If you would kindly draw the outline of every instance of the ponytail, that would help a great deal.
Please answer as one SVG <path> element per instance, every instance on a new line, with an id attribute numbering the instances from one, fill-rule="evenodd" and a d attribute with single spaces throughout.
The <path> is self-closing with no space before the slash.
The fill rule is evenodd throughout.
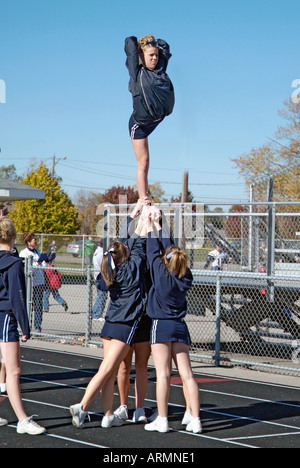
<path id="1" fill-rule="evenodd" d="M 168 248 L 162 258 L 162 261 L 168 270 L 170 274 L 175 274 L 179 278 L 183 277 L 186 273 L 187 269 L 187 254 L 177 246 L 173 246 Z"/>
<path id="2" fill-rule="evenodd" d="M 108 250 L 104 253 L 103 258 L 101 264 L 101 274 L 107 286 L 111 286 L 115 280 L 115 273 L 116 267 L 127 261 L 127 250 L 124 244 L 118 241 L 114 241 L 111 245 Z"/>

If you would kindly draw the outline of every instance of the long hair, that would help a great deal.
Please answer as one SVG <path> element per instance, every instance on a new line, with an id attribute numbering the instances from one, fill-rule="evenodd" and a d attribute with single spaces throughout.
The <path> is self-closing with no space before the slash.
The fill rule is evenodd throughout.
<path id="1" fill-rule="evenodd" d="M 115 280 L 115 271 L 111 264 L 113 260 L 115 266 L 118 266 L 126 262 L 128 256 L 126 246 L 122 243 L 118 241 L 114 241 L 110 246 L 108 250 L 104 253 L 103 258 L 101 264 L 101 274 L 107 286 L 111 286 Z"/>
<path id="2" fill-rule="evenodd" d="M 186 273 L 187 269 L 187 254 L 177 246 L 172 246 L 167 249 L 162 257 L 162 261 L 168 270 L 170 274 L 175 274 L 179 278 L 183 277 Z"/>

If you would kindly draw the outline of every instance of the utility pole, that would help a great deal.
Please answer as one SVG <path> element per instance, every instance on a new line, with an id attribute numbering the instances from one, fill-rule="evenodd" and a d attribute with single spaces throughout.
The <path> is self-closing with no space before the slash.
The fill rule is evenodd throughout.
<path id="1" fill-rule="evenodd" d="M 183 177 L 182 195 L 182 202 L 184 203 L 188 202 L 188 172 L 184 172 Z"/>
<path id="2" fill-rule="evenodd" d="M 58 161 L 64 160 L 68 159 L 66 158 L 68 157 L 64 156 L 60 158 L 57 160 L 56 161 L 56 157 L 54 153 L 52 160 L 52 170 L 51 172 L 53 179 L 55 175 L 55 166 L 60 162 Z"/>

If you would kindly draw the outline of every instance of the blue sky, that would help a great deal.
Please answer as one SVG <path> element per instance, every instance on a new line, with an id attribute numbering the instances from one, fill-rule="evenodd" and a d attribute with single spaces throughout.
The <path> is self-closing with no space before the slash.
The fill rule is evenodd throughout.
<path id="1" fill-rule="evenodd" d="M 242 0 L 217 0 L 210 2 L 201 0 L 136 2 L 91 0 L 0 0 L 0 79 L 6 83 L 6 103 L 0 103 L 0 165 L 15 164 L 19 174 L 25 173 L 32 158 L 43 160 L 51 168 L 53 153 L 57 159 L 67 156 L 56 165 L 56 173 L 63 179 L 62 186 L 72 196 L 81 188 L 102 192 L 113 185 L 134 185 L 136 164 L 128 133 L 128 122 L 132 109 L 131 95 L 128 91 L 128 72 L 125 66 L 124 39 L 131 34 L 139 37 L 149 33 L 167 40 L 173 53 L 167 70 L 175 88 L 176 102 L 173 114 L 164 121 L 149 138 L 150 150 L 149 183 L 160 181 L 167 196 L 180 194 L 183 172 L 189 171 L 189 187 L 198 202 L 238 202 L 247 198 L 243 181 L 239 176 L 231 159 L 267 142 L 282 122 L 277 112 L 293 92 L 292 81 L 300 78 L 299 59 L 299 29 L 300 1 Z"/>

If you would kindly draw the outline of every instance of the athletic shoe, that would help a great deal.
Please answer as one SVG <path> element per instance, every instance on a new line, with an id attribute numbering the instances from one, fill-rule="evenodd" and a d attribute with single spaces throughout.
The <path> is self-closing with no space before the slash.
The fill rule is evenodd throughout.
<path id="1" fill-rule="evenodd" d="M 72 419 L 72 423 L 75 427 L 79 428 L 83 428 L 84 426 L 84 422 L 86 415 L 87 417 L 87 412 L 83 411 L 82 408 L 81 404 L 77 404 L 70 407 L 70 411 L 73 418 Z"/>
<path id="2" fill-rule="evenodd" d="M 66 302 L 65 301 L 62 305 L 66 313 L 68 310 L 68 306 Z"/>
<path id="3" fill-rule="evenodd" d="M 169 429 L 168 420 L 169 419 L 158 416 L 157 417 L 154 421 L 150 423 L 145 425 L 144 428 L 147 431 L 156 431 L 161 433 L 165 433 L 169 432 Z"/>
<path id="4" fill-rule="evenodd" d="M 21 421 L 18 422 L 17 427 L 17 433 L 20 434 L 38 435 L 42 434 L 46 432 L 46 429 L 39 425 L 34 421 L 33 420 L 33 416 L 31 416 L 20 422 Z"/>
<path id="5" fill-rule="evenodd" d="M 144 408 L 137 408 L 134 413 L 133 416 L 132 421 L 136 423 L 139 422 L 147 422 L 147 417 L 146 419 Z"/>
<path id="6" fill-rule="evenodd" d="M 181 424 L 186 426 L 191 422 L 192 414 L 191 410 L 189 410 L 191 409 L 187 410 L 184 414 Z"/>
<path id="7" fill-rule="evenodd" d="M 126 421 L 128 418 L 128 409 L 126 405 L 122 405 L 114 411 L 114 415 L 116 415 L 116 416 L 124 421 Z"/>
<path id="8" fill-rule="evenodd" d="M 0 427 L 4 426 L 8 424 L 8 421 L 6 419 L 0 418 Z"/>
<path id="9" fill-rule="evenodd" d="M 192 417 L 191 420 L 191 422 L 187 425 L 186 430 L 186 431 L 195 433 L 202 433 L 202 426 L 200 418 L 196 418 Z"/>
<path id="10" fill-rule="evenodd" d="M 124 421 L 119 417 L 115 414 L 114 414 L 110 416 L 104 416 L 102 420 L 101 425 L 104 428 L 109 428 L 115 426 L 120 426 L 122 425 Z"/>

